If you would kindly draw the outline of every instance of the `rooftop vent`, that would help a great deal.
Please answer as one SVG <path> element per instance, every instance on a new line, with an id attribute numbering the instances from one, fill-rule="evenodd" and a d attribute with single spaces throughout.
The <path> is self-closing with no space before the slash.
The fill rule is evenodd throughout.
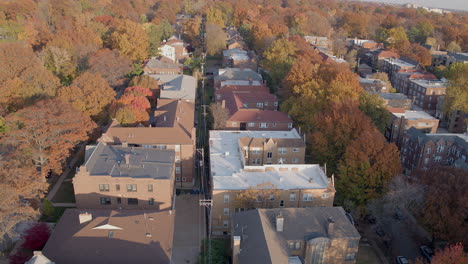
<path id="1" fill-rule="evenodd" d="M 79 223 L 81 224 L 92 220 L 92 214 L 91 214 L 87 212 L 83 213 L 80 213 L 79 216 Z"/>

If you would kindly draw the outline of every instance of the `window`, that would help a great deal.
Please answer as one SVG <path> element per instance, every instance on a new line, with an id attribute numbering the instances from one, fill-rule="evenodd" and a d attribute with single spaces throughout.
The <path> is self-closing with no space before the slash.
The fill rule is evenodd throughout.
<path id="1" fill-rule="evenodd" d="M 435 156 L 434 159 L 435 162 L 441 162 L 442 158 L 441 156 Z"/>
<path id="2" fill-rule="evenodd" d="M 115 233 L 113 232 L 115 231 L 109 231 L 108 234 L 108 238 L 113 238 Z"/>
<path id="3" fill-rule="evenodd" d="M 175 150 L 176 152 L 180 152 L 180 145 L 175 145 Z"/>
<path id="4" fill-rule="evenodd" d="M 127 192 L 137 192 L 137 185 L 135 184 L 127 184 Z"/>
<path id="5" fill-rule="evenodd" d="M 346 255 L 345 260 L 348 261 L 354 260 L 355 258 L 355 253 L 349 253 L 347 254 Z"/>
<path id="6" fill-rule="evenodd" d="M 252 165 L 260 165 L 261 163 L 261 159 L 259 158 L 254 158 L 256 159 L 252 159 Z"/>
<path id="7" fill-rule="evenodd" d="M 248 104 L 244 103 L 243 106 L 244 108 L 248 108 Z"/>
<path id="8" fill-rule="evenodd" d="M 286 160 L 285 158 L 278 158 L 278 162 L 276 163 L 281 164 L 283 164 L 287 161 Z"/>
<path id="9" fill-rule="evenodd" d="M 116 184 L 116 185 L 115 188 L 116 186 L 116 191 L 120 191 L 120 184 Z"/>
<path id="10" fill-rule="evenodd" d="M 323 193 L 322 196 L 322 198 L 329 198 L 329 193 Z"/>
<path id="11" fill-rule="evenodd" d="M 175 170 L 176 174 L 180 174 L 180 167 L 175 167 Z"/>
<path id="12" fill-rule="evenodd" d="M 255 127 L 255 123 L 253 122 L 249 122 L 248 125 L 250 127 Z"/>
<path id="13" fill-rule="evenodd" d="M 179 182 L 180 182 L 180 177 L 176 177 L 176 181 Z"/>
<path id="14" fill-rule="evenodd" d="M 138 199 L 136 198 L 128 198 L 127 201 L 128 201 L 128 205 L 138 205 Z"/>
<path id="15" fill-rule="evenodd" d="M 259 148 L 255 147 L 257 148 L 252 148 L 252 154 L 261 154 L 261 148 Z"/>
<path id="16" fill-rule="evenodd" d="M 292 161 L 292 163 L 298 163 L 299 161 L 299 159 L 297 158 L 293 158 Z"/>
<path id="17" fill-rule="evenodd" d="M 427 165 L 429 162 L 429 158 L 425 158 L 424 160 L 424 164 Z"/>
<path id="18" fill-rule="evenodd" d="M 430 154 L 431 150 L 431 148 L 426 148 L 426 154 Z"/>
<path id="19" fill-rule="evenodd" d="M 284 200 L 280 200 L 279 206 L 282 207 L 284 207 Z"/>
<path id="20" fill-rule="evenodd" d="M 235 127 L 239 126 L 238 125 L 238 123 L 236 122 L 232 122 L 232 126 Z"/>
<path id="21" fill-rule="evenodd" d="M 285 148 L 278 148 L 278 153 L 281 154 L 286 154 L 287 153 L 287 149 Z"/>
<path id="22" fill-rule="evenodd" d="M 111 198 L 109 197 L 101 197 L 100 200 L 100 204 L 103 205 L 110 205 L 111 203 Z"/>
<path id="23" fill-rule="evenodd" d="M 150 198 L 148 201 L 149 206 L 150 205 L 154 205 L 154 198 Z"/>
<path id="24" fill-rule="evenodd" d="M 178 163 L 176 164 L 180 163 L 180 156 L 175 156 L 175 163 Z"/>
<path id="25" fill-rule="evenodd" d="M 238 212 L 242 212 L 246 209 L 242 208 L 236 208 L 235 210 L 236 214 Z"/>
<path id="26" fill-rule="evenodd" d="M 224 208 L 223 213 L 223 214 L 227 216 L 228 214 L 229 216 L 229 208 Z"/>
<path id="27" fill-rule="evenodd" d="M 293 152 L 299 152 L 299 148 L 293 148 Z"/>
<path id="28" fill-rule="evenodd" d="M 109 184 L 99 184 L 99 188 L 100 192 L 108 192 L 109 190 Z"/>
<path id="29" fill-rule="evenodd" d="M 274 106 L 277 107 L 278 106 L 278 102 L 274 102 Z"/>
<path id="30" fill-rule="evenodd" d="M 292 242 L 287 243 L 289 244 L 289 248 L 292 249 L 294 249 L 295 244 L 296 243 Z"/>
<path id="31" fill-rule="evenodd" d="M 291 129 L 292 129 L 293 125 L 292 123 L 288 123 L 288 128 Z"/>
<path id="32" fill-rule="evenodd" d="M 444 151 L 444 146 L 442 145 L 437 145 L 437 152 L 440 153 Z"/>
<path id="33" fill-rule="evenodd" d="M 186 182 L 186 178 L 184 177 L 182 177 L 182 182 Z"/>
<path id="34" fill-rule="evenodd" d="M 277 123 L 275 121 L 272 125 L 272 127 L 276 127 L 277 125 Z"/>
<path id="35" fill-rule="evenodd" d="M 156 148 L 159 149 L 163 150 L 166 149 L 166 145 L 156 145 Z"/>
<path id="36" fill-rule="evenodd" d="M 117 197 L 117 204 L 121 204 L 122 201 L 120 197 Z"/>
<path id="37" fill-rule="evenodd" d="M 224 203 L 229 203 L 230 197 L 229 195 L 224 195 Z"/>
<path id="38" fill-rule="evenodd" d="M 306 193 L 304 194 L 303 195 L 303 201 L 312 201 L 313 199 L 313 197 L 311 193 Z"/>
<path id="39" fill-rule="evenodd" d="M 259 108 L 263 108 L 263 103 L 261 102 L 259 102 L 255 105 Z"/>
<path id="40" fill-rule="evenodd" d="M 267 154 L 267 158 L 272 158 L 272 152 L 268 152 Z"/>
<path id="41" fill-rule="evenodd" d="M 153 146 L 151 145 L 143 145 L 144 148 L 153 148 Z"/>
<path id="42" fill-rule="evenodd" d="M 301 243 L 300 242 L 296 242 L 295 245 L 295 250 L 300 250 L 301 248 Z"/>
<path id="43" fill-rule="evenodd" d="M 296 195 L 297 194 L 294 193 L 290 194 L 290 201 L 296 201 Z"/>
<path id="44" fill-rule="evenodd" d="M 260 123 L 260 128 L 268 128 L 268 123 Z"/>
<path id="45" fill-rule="evenodd" d="M 153 185 L 152 184 L 148 184 L 148 192 L 153 192 Z"/>
<path id="46" fill-rule="evenodd" d="M 223 227 L 227 228 L 229 223 L 226 219 L 224 222 L 223 220 Z"/>

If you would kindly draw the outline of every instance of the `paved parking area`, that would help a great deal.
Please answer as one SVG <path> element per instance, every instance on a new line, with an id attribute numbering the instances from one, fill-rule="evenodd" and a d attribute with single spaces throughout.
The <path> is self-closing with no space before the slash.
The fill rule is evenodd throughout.
<path id="1" fill-rule="evenodd" d="M 198 262 L 201 242 L 206 233 L 205 228 L 205 219 L 204 208 L 199 206 L 199 195 L 182 194 L 176 197 L 175 205 L 176 213 L 174 232 L 172 260 L 174 264 L 193 264 Z"/>

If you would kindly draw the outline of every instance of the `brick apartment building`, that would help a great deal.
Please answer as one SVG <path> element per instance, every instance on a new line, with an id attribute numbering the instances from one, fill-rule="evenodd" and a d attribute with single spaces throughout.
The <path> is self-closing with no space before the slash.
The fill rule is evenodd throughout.
<path id="1" fill-rule="evenodd" d="M 210 170 L 212 191 L 211 195 L 212 199 L 211 223 L 213 235 L 227 235 L 230 231 L 232 213 L 247 210 L 236 198 L 239 194 L 250 188 L 257 188 L 262 184 L 270 184 L 276 187 L 279 191 L 278 197 L 270 197 L 268 201 L 257 201 L 258 207 L 265 203 L 271 208 L 307 207 L 316 206 L 333 206 L 335 190 L 331 179 L 327 178 L 323 169 L 319 165 L 299 163 L 304 160 L 304 143 L 295 129 L 288 131 L 210 131 Z"/>
<path id="2" fill-rule="evenodd" d="M 417 129 L 424 133 L 436 133 L 438 128 L 439 120 L 430 115 L 423 111 L 406 110 L 401 108 L 389 108 L 389 110 L 392 115 L 392 122 L 387 128 L 385 135 L 390 142 L 394 142 L 400 147 L 406 131 L 412 127 Z"/>
<path id="3" fill-rule="evenodd" d="M 355 263 L 359 246 L 360 234 L 347 218 L 343 207 L 316 207 L 312 208 L 291 208 L 259 209 L 234 213 L 231 227 L 232 255 L 234 264 L 245 264 L 254 263 L 258 264 L 311 263 L 321 263 L 334 264 Z"/>
<path id="4" fill-rule="evenodd" d="M 417 70 L 418 64 L 418 63 L 409 59 L 405 58 L 397 59 L 391 58 L 387 58 L 383 60 L 383 66 L 382 70 L 387 73 L 390 81 L 394 80 L 394 75 L 399 72 L 402 71 L 413 71 Z"/>
<path id="5" fill-rule="evenodd" d="M 157 109 L 154 115 L 154 122 L 152 122 L 150 127 L 122 127 L 115 119 L 108 129 L 99 140 L 109 145 L 123 145 L 131 147 L 140 147 L 152 149 L 163 149 L 175 151 L 175 179 L 177 188 L 191 188 L 194 182 L 194 170 L 196 139 L 196 130 L 194 126 L 194 118 L 195 114 L 194 105 L 190 100 L 159 99 Z"/>
<path id="6" fill-rule="evenodd" d="M 151 149 L 147 148 L 110 145 L 101 142 L 96 146 L 87 148 L 85 162 L 78 170 L 73 179 L 73 183 L 77 208 L 94 209 L 145 209 L 162 210 L 172 208 L 175 170 L 175 154 L 174 150 Z"/>
<path id="7" fill-rule="evenodd" d="M 424 80 L 414 79 L 410 81 L 408 88 L 408 95 L 410 99 L 413 99 L 414 105 L 432 115 L 436 114 L 437 105 L 438 101 L 438 97 L 445 95 L 446 87 L 446 83 L 441 81 Z"/>
<path id="8" fill-rule="evenodd" d="M 400 150 L 402 165 L 407 172 L 420 169 L 429 169 L 436 166 L 447 165 L 462 168 L 468 172 L 468 138 L 466 135 L 442 134 L 425 134 L 412 126 L 406 133 L 403 138 L 402 146 Z"/>
<path id="9" fill-rule="evenodd" d="M 405 70 L 401 71 L 401 70 L 392 75 L 392 77 L 391 82 L 393 86 L 397 91 L 406 95 L 408 95 L 409 91 L 409 87 L 411 82 L 411 80 L 418 80 L 416 79 L 425 80 L 429 80 L 438 81 L 437 77 L 432 74 L 427 72 L 423 72 L 415 70 Z"/>
<path id="10" fill-rule="evenodd" d="M 464 120 L 468 118 L 468 114 L 464 113 L 464 112 L 459 110 L 455 110 L 449 113 L 444 113 L 444 103 L 446 97 L 442 96 L 437 98 L 436 118 L 440 119 L 440 127 L 445 128 L 451 133 L 464 133 L 468 132 L 467 125 Z"/>

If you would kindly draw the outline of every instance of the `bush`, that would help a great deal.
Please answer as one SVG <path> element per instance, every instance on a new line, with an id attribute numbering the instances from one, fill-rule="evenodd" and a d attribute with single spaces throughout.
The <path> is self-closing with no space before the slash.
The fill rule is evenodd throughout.
<path id="1" fill-rule="evenodd" d="M 23 241 L 22 247 L 27 249 L 36 250 L 42 250 L 50 236 L 50 231 L 48 226 L 44 223 L 36 223 L 28 229 L 23 237 L 24 243 Z"/>

